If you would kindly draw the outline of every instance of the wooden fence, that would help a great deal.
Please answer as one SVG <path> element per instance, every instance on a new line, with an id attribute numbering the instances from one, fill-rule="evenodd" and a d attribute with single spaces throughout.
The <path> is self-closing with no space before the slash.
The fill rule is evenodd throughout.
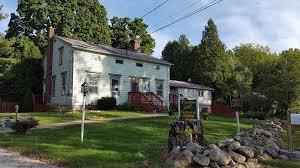
<path id="1" fill-rule="evenodd" d="M 0 112 L 15 112 L 15 105 L 19 104 L 16 102 L 1 101 L 0 102 Z"/>
<path id="2" fill-rule="evenodd" d="M 212 107 L 212 114 L 219 116 L 230 117 L 235 117 L 235 113 L 233 109 L 232 109 L 230 105 L 222 104 L 213 104 Z"/>

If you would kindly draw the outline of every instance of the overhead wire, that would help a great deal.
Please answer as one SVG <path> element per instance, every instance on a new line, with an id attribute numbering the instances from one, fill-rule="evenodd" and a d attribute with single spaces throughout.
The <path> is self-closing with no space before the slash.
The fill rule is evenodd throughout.
<path id="1" fill-rule="evenodd" d="M 153 9 L 149 11 L 146 13 L 141 17 L 139 18 L 143 18 L 156 10 L 168 2 L 170 0 L 165 0 L 165 1 L 157 6 Z"/>

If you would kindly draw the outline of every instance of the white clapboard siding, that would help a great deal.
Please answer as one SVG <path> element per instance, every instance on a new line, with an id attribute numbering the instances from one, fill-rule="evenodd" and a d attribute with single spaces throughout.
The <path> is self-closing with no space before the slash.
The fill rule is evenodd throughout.
<path id="1" fill-rule="evenodd" d="M 199 91 L 201 90 L 196 89 L 180 88 L 178 88 L 178 94 L 180 94 L 184 96 L 185 97 L 195 97 L 199 96 Z M 200 100 L 201 104 L 207 105 L 211 105 L 212 101 L 212 92 L 209 90 L 202 90 L 203 92 L 203 97 L 200 97 Z"/>
<path id="2" fill-rule="evenodd" d="M 53 49 L 52 70 L 52 76 L 56 76 L 55 91 L 55 95 L 51 97 L 51 103 L 68 105 L 72 105 L 71 96 L 72 95 L 68 94 L 62 95 L 62 73 L 66 73 L 66 92 L 71 91 L 72 91 L 73 82 L 72 77 L 73 69 L 72 71 L 73 48 L 72 48 L 66 43 L 58 39 L 54 39 Z M 63 57 L 63 61 L 62 65 L 59 65 L 59 49 L 60 47 L 64 47 Z"/>
<path id="3" fill-rule="evenodd" d="M 155 80 L 164 80 L 163 89 L 164 95 L 162 99 L 166 105 L 168 105 L 169 85 L 169 76 L 170 74 L 168 65 L 160 65 L 160 69 L 156 70 L 154 67 L 155 63 L 136 61 L 136 60 L 121 58 L 111 55 L 107 55 L 79 50 L 80 49 L 75 49 L 74 54 L 73 93 L 73 99 L 72 101 L 74 106 L 82 105 L 82 95 L 80 92 L 80 87 L 86 78 L 87 72 L 91 72 L 99 75 L 98 90 L 98 94 L 89 94 L 87 97 L 87 104 L 94 104 L 98 98 L 107 96 L 111 96 L 111 74 L 120 75 L 120 95 L 117 99 L 117 103 L 120 104 L 126 102 L 128 98 L 128 92 L 130 92 L 130 77 L 142 77 L 150 79 L 150 91 L 156 93 L 156 87 Z M 116 58 L 123 60 L 123 64 L 116 64 Z M 143 64 L 143 67 L 137 67 L 135 63 L 139 62 Z"/>

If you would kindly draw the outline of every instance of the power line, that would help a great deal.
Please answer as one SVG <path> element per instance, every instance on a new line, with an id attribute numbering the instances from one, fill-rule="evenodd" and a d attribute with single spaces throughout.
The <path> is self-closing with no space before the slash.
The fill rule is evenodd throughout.
<path id="1" fill-rule="evenodd" d="M 170 0 L 165 0 L 164 2 L 157 6 L 153 9 L 148 12 L 141 17 L 142 18 L 143 18 L 154 11 L 162 6 Z"/>
<path id="2" fill-rule="evenodd" d="M 224 0 L 213 0 L 213 1 L 201 7 L 186 15 L 177 19 L 174 21 L 162 27 L 155 30 L 148 34 L 152 34 L 154 33 L 170 26 L 174 24 L 190 17 L 202 11 L 208 9 L 206 8 L 210 8 L 210 7 L 215 5 L 223 1 Z"/>
<path id="3" fill-rule="evenodd" d="M 179 16 L 179 14 L 183 13 L 183 12 L 192 7 L 201 1 L 203 0 L 198 0 L 196 1 L 182 9 L 182 10 L 175 12 L 175 14 L 171 15 L 170 15 L 167 17 L 164 18 L 173 18 L 171 19 L 175 18 L 176 15 Z M 161 24 L 158 24 L 160 23 L 153 25 L 152 25 L 147 29 L 149 29 L 153 28 Z M 162 20 L 161 18 L 160 20 Z"/>

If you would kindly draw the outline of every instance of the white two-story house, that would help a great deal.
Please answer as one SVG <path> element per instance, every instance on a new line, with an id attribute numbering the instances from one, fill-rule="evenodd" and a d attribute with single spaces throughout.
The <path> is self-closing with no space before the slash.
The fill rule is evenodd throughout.
<path id="1" fill-rule="evenodd" d="M 59 104 L 70 106 L 74 109 L 78 109 L 82 106 L 83 98 L 81 91 L 81 85 L 85 80 L 89 86 L 89 92 L 86 100 L 87 104 L 95 105 L 97 100 L 103 97 L 115 97 L 118 105 L 127 102 L 142 106 L 146 104 L 152 103 L 152 106 L 160 104 L 164 106 L 168 107 L 169 103 L 169 95 L 170 69 L 171 63 L 139 52 L 140 40 L 133 40 L 131 45 L 133 49 L 129 50 L 119 49 L 97 44 L 92 44 L 77 40 L 54 35 L 54 28 L 49 28 L 48 33 L 48 45 L 47 52 L 43 59 L 44 69 L 44 99 L 46 103 Z M 148 111 L 154 110 L 149 107 Z"/>

